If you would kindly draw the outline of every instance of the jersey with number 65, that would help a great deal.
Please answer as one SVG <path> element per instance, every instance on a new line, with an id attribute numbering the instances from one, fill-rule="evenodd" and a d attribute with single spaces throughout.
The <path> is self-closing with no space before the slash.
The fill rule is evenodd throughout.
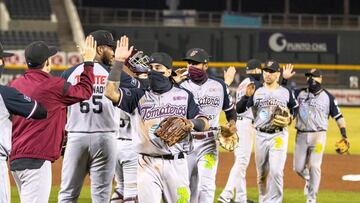
<path id="1" fill-rule="evenodd" d="M 79 103 L 77 103 L 68 107 L 68 119 L 66 129 L 69 132 L 75 133 L 98 132 L 116 132 L 119 128 L 120 114 L 119 109 L 115 107 L 110 100 L 103 95 L 105 87 L 110 70 L 110 68 L 102 64 L 98 63 L 94 63 L 94 68 L 95 82 L 93 86 L 93 94 L 90 99 Z M 73 85 L 79 82 L 80 76 L 83 70 L 83 64 L 80 64 L 63 72 L 62 77 L 66 79 L 70 83 Z"/>

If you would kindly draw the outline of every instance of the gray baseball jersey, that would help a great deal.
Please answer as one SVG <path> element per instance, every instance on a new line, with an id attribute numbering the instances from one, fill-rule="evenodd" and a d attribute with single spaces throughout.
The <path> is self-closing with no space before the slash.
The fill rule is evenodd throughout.
<path id="1" fill-rule="evenodd" d="M 93 86 L 93 94 L 91 98 L 82 102 L 72 105 L 68 107 L 68 120 L 66 126 L 66 130 L 69 132 L 79 133 L 94 132 L 115 132 L 119 129 L 120 115 L 119 109 L 113 106 L 112 102 L 103 95 L 107 78 L 109 74 L 110 69 L 107 67 L 99 63 L 94 63 L 94 67 L 95 83 Z M 78 65 L 64 72 L 62 76 L 64 78 L 73 85 L 77 84 L 80 79 L 80 75 L 83 70 L 83 64 Z"/>
<path id="2" fill-rule="evenodd" d="M 252 82 L 249 77 L 247 78 L 245 78 L 239 85 L 236 91 L 236 103 L 245 95 L 247 86 Z M 244 117 L 248 118 L 252 120 L 254 119 L 254 116 L 252 110 L 249 108 L 244 112 L 240 114 L 238 114 L 238 117 Z"/>
<path id="3" fill-rule="evenodd" d="M 255 117 L 254 124 L 255 128 L 259 129 L 266 129 L 271 127 L 271 116 L 277 106 L 282 106 L 280 107 L 286 108 L 293 109 L 298 107 L 298 104 L 293 93 L 288 89 L 280 85 L 277 89 L 268 89 L 262 86 L 255 90 L 253 97 L 249 101 L 247 105 L 249 107 L 253 106 L 254 108 Z"/>
<path id="4" fill-rule="evenodd" d="M 186 80 L 181 83 L 181 87 L 186 89 L 191 92 L 194 96 L 194 98 L 203 113 L 208 117 L 210 126 L 213 129 L 218 128 L 219 124 L 220 114 L 222 110 L 227 111 L 233 109 L 233 103 L 231 95 L 229 94 L 229 90 L 224 82 L 218 79 L 210 77 L 204 84 L 200 85 L 196 84 L 190 80 Z"/>
<path id="5" fill-rule="evenodd" d="M 326 131 L 328 127 L 328 121 L 329 115 L 335 119 L 340 118 L 342 115 L 338 106 L 336 100 L 333 95 L 331 95 L 328 91 L 324 90 L 319 93 L 320 94 L 315 95 L 311 93 L 306 89 L 301 89 L 296 91 L 295 90 L 295 94 L 299 103 L 299 112 L 297 116 L 296 129 L 303 132 L 309 132 Z"/>
<path id="6" fill-rule="evenodd" d="M 191 150 L 192 146 L 191 137 L 186 138 L 173 146 L 170 147 L 154 134 L 155 130 L 159 127 L 160 122 L 167 117 L 172 116 L 179 116 L 191 119 L 196 117 L 200 112 L 199 108 L 196 104 L 191 93 L 183 89 L 174 86 L 172 89 L 167 92 L 162 94 L 158 94 L 148 90 L 142 89 L 135 89 L 119 88 L 121 96 L 118 107 L 128 113 L 135 113 L 134 118 L 136 121 L 134 122 L 135 128 L 139 131 L 133 139 L 135 145 L 138 153 L 147 154 L 153 156 L 173 154 L 177 154 L 181 152 L 187 152 Z"/>

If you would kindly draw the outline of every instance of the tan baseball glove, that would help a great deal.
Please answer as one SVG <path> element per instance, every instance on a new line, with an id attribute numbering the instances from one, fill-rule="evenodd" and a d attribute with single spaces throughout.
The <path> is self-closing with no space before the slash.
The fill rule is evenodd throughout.
<path id="1" fill-rule="evenodd" d="M 232 151 L 237 147 L 239 140 L 239 138 L 236 132 L 237 132 L 235 122 L 232 121 L 225 125 L 220 126 L 220 133 L 218 138 L 220 146 L 223 148 L 228 151 Z"/>
<path id="2" fill-rule="evenodd" d="M 181 117 L 173 116 L 172 116 L 165 118 L 160 124 L 160 126 L 156 129 L 155 134 L 155 135 L 159 137 L 166 143 L 170 146 L 172 146 L 189 135 L 189 134 L 193 128 L 193 125 L 191 121 L 185 118 Z"/>
<path id="3" fill-rule="evenodd" d="M 344 138 L 342 138 L 342 139 L 336 142 L 335 146 L 335 150 L 337 153 L 343 155 L 341 154 L 349 153 L 350 144 L 348 140 Z"/>
<path id="4" fill-rule="evenodd" d="M 286 127 L 291 124 L 291 115 L 288 108 L 284 108 L 279 106 L 277 106 L 273 113 L 271 122 L 272 126 L 274 126 L 282 128 Z"/>

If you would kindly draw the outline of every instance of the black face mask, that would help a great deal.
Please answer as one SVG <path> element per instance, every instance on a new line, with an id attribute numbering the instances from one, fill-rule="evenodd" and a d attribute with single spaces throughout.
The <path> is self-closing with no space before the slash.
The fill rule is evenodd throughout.
<path id="1" fill-rule="evenodd" d="M 319 92 L 322 88 L 321 84 L 313 79 L 314 78 L 309 78 L 308 82 L 306 83 L 308 83 L 308 87 L 309 91 L 310 92 L 314 94 Z"/>
<path id="2" fill-rule="evenodd" d="M 149 89 L 150 85 L 150 82 L 148 78 L 144 79 L 138 79 L 140 83 L 140 88 L 147 89 Z"/>
<path id="3" fill-rule="evenodd" d="M 160 94 L 164 93 L 168 91 L 172 88 L 172 84 L 169 78 L 163 75 L 164 74 L 163 72 L 159 72 L 152 70 L 149 73 L 150 88 L 155 92 Z"/>
<path id="4" fill-rule="evenodd" d="M 5 61 L 1 58 L 0 58 L 2 66 L 1 64 L 0 67 L 0 78 L 4 70 L 5 66 Z"/>
<path id="5" fill-rule="evenodd" d="M 260 81 L 261 79 L 262 74 L 249 74 L 247 75 L 253 78 L 257 81 Z"/>

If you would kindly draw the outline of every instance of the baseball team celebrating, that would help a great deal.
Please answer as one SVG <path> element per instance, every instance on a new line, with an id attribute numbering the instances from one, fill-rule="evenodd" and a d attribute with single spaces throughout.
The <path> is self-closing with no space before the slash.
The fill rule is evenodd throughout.
<path id="1" fill-rule="evenodd" d="M 230 173 L 228 181 L 217 201 L 221 203 L 239 203 L 254 202 L 247 199 L 246 184 L 246 172 L 254 145 L 259 199 L 259 203 L 279 203 L 283 201 L 283 178 L 288 145 L 288 126 L 294 121 L 297 130 L 294 157 L 294 171 L 305 180 L 306 203 L 315 203 L 320 184 L 322 159 L 325 147 L 329 116 L 335 119 L 340 130 L 342 147 L 337 152 L 343 153 L 349 150 L 345 122 L 334 97 L 322 87 L 322 73 L 315 68 L 305 74 L 308 86 L 302 89 L 288 89 L 287 82 L 295 73 L 292 65 L 288 64 L 281 68 L 279 63 L 272 59 L 266 60 L 264 67 L 258 59 L 250 59 L 246 66 L 246 78 L 238 85 L 235 102 L 228 88 L 233 81 L 236 72 L 233 66 L 224 72 L 224 80 L 207 74 L 210 57 L 204 49 L 196 48 L 188 50 L 183 61 L 187 62 L 187 67 L 174 70 L 172 57 L 162 52 L 155 52 L 149 56 L 130 45 L 128 37 L 123 35 L 117 42 L 109 31 L 97 30 L 87 36 L 84 47 L 79 48 L 84 62 L 68 69 L 59 78 L 51 75 L 51 57 L 57 53 L 57 49 L 41 41 L 30 43 L 24 51 L 28 68 L 24 74 L 6 86 L 0 86 L 0 124 L 2 131 L 0 138 L 0 203 L 10 203 L 10 185 L 8 171 L 13 175 L 22 203 L 45 203 L 49 201 L 52 179 L 51 163 L 63 156 L 60 190 L 58 196 L 58 203 L 77 202 L 82 188 L 85 176 L 89 175 L 91 182 L 91 198 L 93 203 L 161 203 L 210 203 L 214 202 L 216 186 L 215 181 L 219 159 L 219 145 L 235 154 L 235 161 Z M 4 69 L 6 57 L 12 57 L 11 53 L 4 52 L 0 43 L 0 69 Z M 227 121 L 226 125 L 219 125 L 220 115 L 223 110 Z M 116 184 L 113 191 L 113 178 Z"/>

